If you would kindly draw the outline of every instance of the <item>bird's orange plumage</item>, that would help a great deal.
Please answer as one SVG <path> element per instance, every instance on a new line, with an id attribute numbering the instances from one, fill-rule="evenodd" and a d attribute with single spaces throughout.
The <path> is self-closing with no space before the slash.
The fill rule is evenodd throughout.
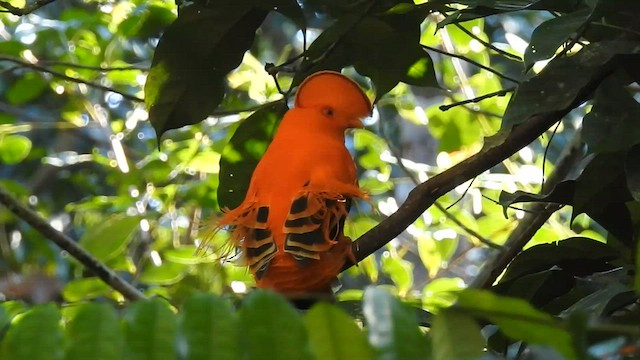
<path id="1" fill-rule="evenodd" d="M 340 73 L 324 71 L 309 76 L 300 86 L 295 101 L 295 106 L 286 113 L 270 145 L 254 171 L 245 199 L 237 208 L 227 211 L 213 223 L 214 229 L 230 226 L 232 242 L 243 250 L 247 264 L 254 275 L 258 287 L 271 289 L 284 293 L 314 293 L 330 291 L 330 285 L 340 271 L 347 257 L 351 256 L 351 240 L 343 235 L 343 226 L 352 198 L 362 198 L 366 196 L 358 187 L 356 167 L 344 143 L 345 129 L 362 127 L 361 119 L 371 114 L 371 103 L 357 84 Z"/>

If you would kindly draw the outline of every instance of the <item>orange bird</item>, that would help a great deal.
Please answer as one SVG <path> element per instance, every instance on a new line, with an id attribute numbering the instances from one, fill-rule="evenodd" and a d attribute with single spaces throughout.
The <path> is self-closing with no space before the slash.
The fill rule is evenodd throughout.
<path id="1" fill-rule="evenodd" d="M 337 72 L 323 71 L 308 76 L 299 87 L 293 108 L 286 112 L 272 141 L 253 173 L 245 199 L 236 209 L 228 210 L 212 223 L 215 231 L 227 226 L 231 228 L 230 236 L 232 243 L 243 251 L 246 264 L 254 276 L 258 287 L 271 289 L 285 294 L 326 293 L 331 291 L 330 285 L 340 271 L 347 258 L 353 259 L 350 239 L 343 234 L 343 226 L 353 198 L 366 198 L 366 194 L 358 188 L 356 167 L 345 145 L 345 129 L 363 127 L 361 119 L 371 114 L 371 102 L 355 82 Z"/>

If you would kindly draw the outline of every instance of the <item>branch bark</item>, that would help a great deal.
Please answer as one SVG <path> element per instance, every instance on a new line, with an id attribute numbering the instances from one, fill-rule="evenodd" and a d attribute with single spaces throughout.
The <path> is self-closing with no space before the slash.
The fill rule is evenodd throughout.
<path id="1" fill-rule="evenodd" d="M 4 205 L 19 218 L 23 220 L 44 236 L 52 241 L 62 249 L 68 252 L 72 257 L 76 259 L 108 285 L 120 293 L 127 299 L 132 301 L 146 298 L 141 292 L 132 286 L 104 264 L 83 249 L 72 239 L 63 233 L 52 227 L 48 222 L 35 212 L 21 203 L 0 186 L 0 202 Z"/>

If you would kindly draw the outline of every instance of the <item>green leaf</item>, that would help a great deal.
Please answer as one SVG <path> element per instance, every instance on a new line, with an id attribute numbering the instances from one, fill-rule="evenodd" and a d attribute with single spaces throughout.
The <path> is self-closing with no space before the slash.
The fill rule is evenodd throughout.
<path id="1" fill-rule="evenodd" d="M 295 0 L 270 0 L 268 1 L 258 1 L 257 6 L 267 11 L 274 10 L 280 13 L 285 16 L 291 20 L 302 30 L 306 30 L 306 19 L 304 14 L 301 8 L 299 3 Z"/>
<path id="2" fill-rule="evenodd" d="M 632 145 L 640 143 L 640 128 L 637 124 L 637 120 L 640 116 L 640 105 L 624 87 L 628 80 L 618 74 L 606 78 L 596 91 L 594 102 L 590 112 L 583 119 L 583 137 L 592 152 L 613 152 L 627 149 Z"/>
<path id="3" fill-rule="evenodd" d="M 42 75 L 36 72 L 27 73 L 10 87 L 6 93 L 6 98 L 9 103 L 15 105 L 19 105 L 27 103 L 34 100 L 40 96 L 48 86 L 48 82 L 42 77 Z"/>
<path id="4" fill-rule="evenodd" d="M 182 310 L 180 325 L 181 333 L 186 344 L 185 359 L 190 360 L 230 360 L 239 359 L 239 346 L 238 317 L 230 302 L 212 294 L 196 294 L 187 300 Z"/>
<path id="5" fill-rule="evenodd" d="M 561 323 L 549 315 L 537 310 L 525 301 L 518 299 L 498 296 L 488 291 L 467 289 L 459 294 L 458 301 L 455 306 L 477 317 L 487 319 L 498 326 L 509 337 L 533 344 L 551 345 L 568 359 L 576 359 L 575 352 L 572 346 L 571 334 L 567 331 Z"/>
<path id="6" fill-rule="evenodd" d="M 232 2 L 223 1 L 209 8 L 198 2 L 182 7 L 178 18 L 165 31 L 157 47 L 145 87 L 145 101 L 149 109 L 149 120 L 160 138 L 165 131 L 200 122 L 220 104 L 225 93 L 225 80 L 227 73 L 239 65 L 245 52 L 253 43 L 256 31 L 268 12 L 253 7 L 251 2 Z"/>
<path id="7" fill-rule="evenodd" d="M 122 359 L 122 348 L 124 344 L 123 338 L 118 317 L 115 311 L 111 305 L 104 303 L 88 303 L 81 306 L 76 314 L 67 324 L 65 333 L 67 341 L 66 346 L 66 360 L 81 359 L 93 359 L 97 360 Z"/>
<path id="8" fill-rule="evenodd" d="M 632 198 L 624 184 L 624 175 L 622 171 L 620 161 L 615 159 L 622 156 L 619 154 L 599 154 L 587 167 L 577 181 L 569 180 L 561 182 L 548 194 L 532 194 L 522 191 L 518 191 L 512 194 L 507 192 L 501 192 L 499 201 L 502 205 L 506 217 L 507 206 L 517 202 L 550 202 L 575 206 L 572 213 L 572 220 L 582 213 L 586 213 L 588 215 L 620 240 L 628 242 L 633 232 L 633 227 L 628 209 L 624 203 Z M 609 160 L 604 158 L 609 156 Z"/>
<path id="9" fill-rule="evenodd" d="M 253 171 L 266 150 L 274 135 L 278 125 L 284 114 L 288 109 L 284 101 L 279 101 L 262 107 L 240 123 L 232 137 L 222 152 L 220 163 L 218 194 L 218 202 L 221 209 L 226 207 L 232 209 L 236 207 L 243 201 L 247 191 Z"/>
<path id="10" fill-rule="evenodd" d="M 588 9 L 582 9 L 572 13 L 548 20 L 541 24 L 533 31 L 530 43 L 525 52 L 524 57 L 525 68 L 529 68 L 537 61 L 550 58 L 555 54 L 557 49 L 571 37 L 587 20 L 592 10 Z"/>
<path id="11" fill-rule="evenodd" d="M 634 54 L 640 52 L 640 46 L 635 42 L 630 41 L 614 40 L 588 44 L 575 55 L 552 60 L 541 73 L 520 84 L 515 93 L 512 97 L 504 114 L 501 129 L 508 129 L 525 121 L 533 115 L 567 109 L 580 97 L 584 87 L 596 79 L 603 75 L 603 70 L 612 64 L 618 54 Z"/>
<path id="12" fill-rule="evenodd" d="M 574 210 L 572 214 L 572 221 L 580 213 L 586 213 L 603 226 L 620 241 L 629 243 L 633 236 L 633 226 L 630 215 L 625 203 L 632 199 L 627 187 L 624 169 L 625 153 L 600 153 L 590 161 L 577 180 L 573 202 Z"/>
<path id="13" fill-rule="evenodd" d="M 350 13 L 337 19 L 332 25 L 321 33 L 311 44 L 305 53 L 305 57 L 300 65 L 300 70 L 296 72 L 292 81 L 292 87 L 299 85 L 307 76 L 318 71 L 325 70 L 332 70 L 339 71 L 344 67 L 351 63 L 351 54 L 341 41 L 357 23 L 361 18 L 359 15 Z"/>
<path id="14" fill-rule="evenodd" d="M 373 352 L 364 334 L 349 315 L 342 310 L 332 305 L 325 303 L 317 303 L 305 316 L 305 323 L 309 336 L 309 341 L 314 354 L 317 359 L 335 360 L 368 359 L 373 359 Z"/>
<path id="15" fill-rule="evenodd" d="M 311 359 L 310 350 L 308 346 L 307 333 L 301 318 L 295 309 L 281 296 L 272 292 L 259 290 L 252 293 L 245 298 L 240 311 L 241 327 L 241 348 L 243 352 L 243 359 L 286 360 Z"/>
<path id="16" fill-rule="evenodd" d="M 30 139 L 24 136 L 18 135 L 9 135 L 1 136 L 0 134 L 0 162 L 7 164 L 15 164 L 20 162 L 28 156 L 32 147 L 32 143 Z"/>
<path id="17" fill-rule="evenodd" d="M 576 276 L 583 276 L 597 272 L 609 270 L 613 267 L 608 262 L 619 258 L 619 253 L 606 244 L 588 238 L 580 237 L 575 237 L 548 244 L 542 244 L 531 247 L 517 255 L 512 261 L 501 278 L 501 282 L 505 282 L 530 274 L 556 267 L 570 271 Z"/>
<path id="18" fill-rule="evenodd" d="M 174 248 L 167 250 L 162 253 L 162 257 L 166 260 L 179 264 L 192 265 L 214 261 L 215 257 L 203 256 L 197 253 L 197 247 L 194 245 L 184 245 Z"/>
<path id="19" fill-rule="evenodd" d="M 2 342 L 2 358 L 14 360 L 52 360 L 61 359 L 62 353 L 62 331 L 60 327 L 60 313 L 55 304 L 48 304 L 35 306 L 26 312 L 14 318 Z"/>
<path id="20" fill-rule="evenodd" d="M 389 275 L 396 286 L 400 294 L 405 294 L 410 290 L 413 283 L 413 269 L 414 265 L 410 262 L 401 258 L 396 255 L 392 255 L 386 252 L 382 259 L 382 269 Z"/>
<path id="21" fill-rule="evenodd" d="M 463 360 L 467 359 L 471 360 L 480 358 L 483 354 L 483 350 L 485 346 L 485 341 L 481 334 L 481 330 L 479 326 L 473 318 L 465 314 L 459 313 L 452 309 L 448 309 L 435 316 L 433 324 L 430 331 L 432 338 L 433 350 L 433 360 L 448 360 L 452 359 Z"/>
<path id="22" fill-rule="evenodd" d="M 88 227 L 80 240 L 80 245 L 99 260 L 105 262 L 114 258 L 122 254 L 131 239 L 134 232 L 138 228 L 141 216 L 130 216 L 117 214 L 110 217 L 96 225 Z"/>
<path id="23" fill-rule="evenodd" d="M 153 264 L 147 264 L 142 271 L 139 278 L 140 282 L 150 285 L 170 285 L 178 282 L 186 276 L 187 265 L 171 262 L 164 262 L 157 266 Z"/>
<path id="24" fill-rule="evenodd" d="M 411 31 L 399 31 L 383 20 L 373 17 L 364 17 L 353 30 L 349 32 L 344 40 L 346 46 L 351 52 L 354 59 L 354 67 L 360 73 L 371 78 L 376 87 L 376 101 L 390 90 L 400 81 L 411 85 L 439 87 L 436 79 L 432 61 L 430 57 L 413 36 Z M 418 34 L 419 29 L 416 23 L 414 33 Z"/>
<path id="25" fill-rule="evenodd" d="M 176 330 L 176 316 L 165 301 L 158 298 L 154 298 L 149 300 L 144 300 L 134 303 L 128 308 L 124 318 L 124 326 L 126 338 L 125 349 L 125 358 L 131 360 L 153 359 L 156 360 L 168 359 L 175 360 L 176 356 L 175 342 Z"/>
<path id="26" fill-rule="evenodd" d="M 416 319 L 415 313 L 382 288 L 378 287 L 370 287 L 366 289 L 363 301 L 364 313 L 368 330 L 369 342 L 377 351 L 377 359 L 423 359 L 428 358 L 428 350 L 427 340 L 420 331 Z"/>
<path id="27" fill-rule="evenodd" d="M 108 295 L 112 293 L 113 289 L 101 280 L 95 277 L 88 278 L 73 279 L 65 285 L 62 292 L 64 299 L 69 302 L 76 302 L 95 298 Z"/>

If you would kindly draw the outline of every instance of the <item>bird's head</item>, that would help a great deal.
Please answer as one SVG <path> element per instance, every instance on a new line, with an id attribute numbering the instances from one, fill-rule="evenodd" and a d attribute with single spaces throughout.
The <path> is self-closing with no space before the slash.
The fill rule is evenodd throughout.
<path id="1" fill-rule="evenodd" d="M 295 100 L 295 107 L 305 109 L 316 109 L 329 119 L 336 121 L 335 125 L 345 129 L 350 128 L 363 128 L 362 118 L 370 116 L 372 112 L 372 106 L 369 99 L 357 83 L 340 73 L 332 71 L 321 71 L 311 75 L 304 80 L 299 87 Z"/>

